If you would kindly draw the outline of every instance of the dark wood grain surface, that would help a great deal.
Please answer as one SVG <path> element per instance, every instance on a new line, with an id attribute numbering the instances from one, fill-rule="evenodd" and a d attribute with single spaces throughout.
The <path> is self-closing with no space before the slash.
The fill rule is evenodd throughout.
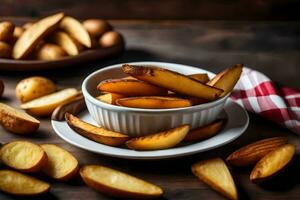
<path id="1" fill-rule="evenodd" d="M 61 87 L 80 87 L 81 83 L 85 76 L 98 69 L 114 63 L 137 61 L 160 61 L 180 63 L 204 68 L 216 72 L 235 63 L 243 63 L 248 66 L 261 71 L 272 78 L 279 85 L 284 85 L 300 89 L 299 72 L 300 54 L 300 22 L 259 22 L 195 21 L 112 21 L 113 25 L 125 36 L 127 43 L 127 51 L 120 57 L 94 63 L 81 64 L 72 68 L 51 71 L 33 72 L 0 72 L 0 79 L 4 80 L 6 89 L 1 101 L 12 105 L 19 106 L 14 93 L 14 89 L 18 81 L 30 75 L 44 75 L 52 79 Z M 0 141 L 3 143 L 14 140 L 21 139 L 29 140 L 38 143 L 55 143 L 65 148 L 74 154 L 79 160 L 81 164 L 103 164 L 145 179 L 162 187 L 165 191 L 164 199 L 184 200 L 209 199 L 224 199 L 195 178 L 192 174 L 190 168 L 191 164 L 201 159 L 219 156 L 224 158 L 237 148 L 259 139 L 275 136 L 287 136 L 290 142 L 297 146 L 297 154 L 293 162 L 285 172 L 266 183 L 262 185 L 253 184 L 249 180 L 250 169 L 232 169 L 241 199 L 265 200 L 270 199 L 300 199 L 300 137 L 287 130 L 250 113 L 250 125 L 246 132 L 237 140 L 227 145 L 211 151 L 179 159 L 155 161 L 136 161 L 112 158 L 88 152 L 75 147 L 65 142 L 57 136 L 51 127 L 49 119 L 41 119 L 42 123 L 38 133 L 29 137 L 13 135 L 0 128 Z M 50 193 L 34 199 L 112 199 L 86 187 L 79 178 L 66 183 L 61 183 L 42 177 L 54 184 Z M 25 198 L 16 198 L 0 193 L 0 200 L 17 199 L 27 199 Z"/>

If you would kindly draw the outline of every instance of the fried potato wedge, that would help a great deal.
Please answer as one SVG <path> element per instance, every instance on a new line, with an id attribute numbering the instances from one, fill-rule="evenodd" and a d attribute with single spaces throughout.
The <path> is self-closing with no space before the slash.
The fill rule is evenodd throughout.
<path id="1" fill-rule="evenodd" d="M 90 187 L 105 194 L 116 197 L 131 198 L 145 199 L 146 198 L 155 198 L 160 196 L 163 194 L 163 190 L 159 187 L 143 180 L 122 172 L 106 167 L 98 165 L 85 165 L 80 170 L 80 174 L 85 183 Z"/>
<path id="2" fill-rule="evenodd" d="M 59 13 L 54 15 L 53 15 L 42 19 L 35 23 L 27 29 L 24 32 L 19 38 L 16 42 L 13 48 L 12 55 L 13 59 L 22 59 L 29 55 L 29 54 L 38 44 L 44 37 L 54 30 L 62 19 L 63 19 L 64 15 L 63 13 Z"/>
<path id="3" fill-rule="evenodd" d="M 14 195 L 23 196 L 34 196 L 42 194 L 48 192 L 50 189 L 50 184 L 32 177 L 15 171 L 9 170 L 0 170 L 0 190 L 6 193 Z"/>
<path id="4" fill-rule="evenodd" d="M 62 31 L 58 31 L 58 32 L 53 33 L 49 39 L 52 42 L 58 45 L 63 48 L 65 52 L 69 55 L 74 56 L 79 54 L 81 48 L 78 44 L 78 42 L 74 40 L 71 36 L 66 33 Z"/>
<path id="5" fill-rule="evenodd" d="M 194 79 L 182 74 L 169 70 L 156 67 L 148 66 L 142 66 L 130 65 L 126 64 L 122 66 L 123 70 L 126 74 L 130 75 L 138 79 L 163 88 L 170 90 L 179 94 L 183 94 L 184 95 L 197 97 L 209 100 L 214 100 L 218 98 L 223 92 L 223 90 L 204 84 Z"/>
<path id="6" fill-rule="evenodd" d="M 5 104 L 1 103 L 0 104 L 0 124 L 7 130 L 13 133 L 20 134 L 29 134 L 34 132 L 39 128 L 40 122 L 40 121 L 21 110 L 16 109 Z"/>
<path id="7" fill-rule="evenodd" d="M 266 180 L 272 177 L 277 174 L 288 165 L 291 161 L 295 153 L 295 146 L 292 144 L 285 144 L 264 156 L 255 166 L 251 173 L 250 178 L 251 182 L 258 182 Z"/>
<path id="8" fill-rule="evenodd" d="M 195 74 L 187 75 L 190 77 L 198 81 L 203 83 L 207 83 L 209 80 L 208 74 L 206 73 L 197 73 L 199 74 Z"/>
<path id="9" fill-rule="evenodd" d="M 21 105 L 21 108 L 26 110 L 29 113 L 35 116 L 47 116 L 51 115 L 55 108 L 65 103 L 70 101 L 74 98 L 75 98 L 78 92 L 75 88 L 69 88 L 44 96 L 41 97 L 25 103 Z"/>
<path id="10" fill-rule="evenodd" d="M 116 100 L 121 98 L 125 98 L 126 96 L 120 94 L 114 93 L 105 93 L 107 94 L 103 94 L 97 97 L 97 99 L 103 102 L 110 104 L 114 104 L 114 105 L 116 104 Z"/>
<path id="11" fill-rule="evenodd" d="M 146 96 L 142 97 L 138 97 L 122 98 L 116 100 L 116 104 L 121 106 L 137 108 L 154 109 L 162 109 L 179 108 L 192 106 L 192 102 L 187 99 L 186 99 L 171 97 L 151 96 Z"/>
<path id="12" fill-rule="evenodd" d="M 188 125 L 182 125 L 175 128 L 157 133 L 140 137 L 134 138 L 126 142 L 126 144 L 130 149 L 139 150 L 156 150 L 172 148 L 178 144 L 184 139 L 190 128 L 190 126 Z"/>
<path id="13" fill-rule="evenodd" d="M 126 135 L 116 132 L 107 130 L 107 129 L 100 127 L 98 127 L 80 120 L 80 119 L 72 115 L 73 114 L 66 113 L 65 117 L 68 124 L 71 129 L 83 136 L 97 142 L 111 146 L 117 146 L 121 145 L 129 139 L 130 138 Z"/>
<path id="14" fill-rule="evenodd" d="M 205 183 L 209 186 L 216 191 L 229 199 L 236 200 L 238 199 L 238 195 L 236 187 L 233 179 L 224 161 L 220 158 L 216 158 L 212 159 L 200 161 L 192 165 L 192 171 L 194 174 L 196 176 Z"/>
<path id="15" fill-rule="evenodd" d="M 25 141 L 14 141 L 6 144 L 1 147 L 1 159 L 3 163 L 12 168 L 24 172 L 35 172 L 40 170 L 47 162 L 47 155 L 43 149 L 38 145 Z"/>
<path id="16" fill-rule="evenodd" d="M 245 146 L 235 151 L 227 157 L 226 161 L 230 166 L 241 167 L 257 164 L 256 163 L 267 154 L 281 146 L 285 145 L 287 142 L 287 138 L 285 137 L 272 137 L 274 138 L 263 139 Z"/>
<path id="17" fill-rule="evenodd" d="M 103 81 L 98 84 L 97 89 L 103 92 L 116 93 L 121 94 L 127 96 L 158 96 L 162 95 L 167 94 L 167 90 L 161 88 L 150 84 L 139 80 L 125 79 L 110 79 Z"/>
<path id="18" fill-rule="evenodd" d="M 224 119 L 219 119 L 209 124 L 192 130 L 188 133 L 184 139 L 184 141 L 189 142 L 193 142 L 203 140 L 213 136 L 220 132 L 221 129 L 223 128 L 225 121 Z"/>
<path id="19" fill-rule="evenodd" d="M 67 181 L 76 176 L 79 169 L 79 165 L 77 159 L 70 153 L 64 149 L 56 145 L 50 144 L 45 144 L 41 145 L 42 149 L 46 152 L 48 159 L 47 163 L 42 169 L 43 172 L 49 176 L 55 179 L 63 181 Z"/>
<path id="20" fill-rule="evenodd" d="M 68 16 L 67 16 L 63 18 L 63 19 L 60 23 L 60 28 L 83 45 L 89 48 L 91 48 L 92 44 L 90 36 L 86 29 L 83 26 L 78 20 L 72 17 Z"/>

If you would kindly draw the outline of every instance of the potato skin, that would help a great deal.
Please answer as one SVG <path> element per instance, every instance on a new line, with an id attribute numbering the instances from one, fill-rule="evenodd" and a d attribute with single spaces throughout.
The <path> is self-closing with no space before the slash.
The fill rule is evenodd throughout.
<path id="1" fill-rule="evenodd" d="M 46 43 L 39 47 L 35 53 L 35 58 L 39 60 L 54 60 L 61 59 L 63 57 L 67 56 L 67 53 L 59 46 L 54 44 Z"/>
<path id="2" fill-rule="evenodd" d="M 31 77 L 21 80 L 16 87 L 16 91 L 15 89 L 17 99 L 18 99 L 23 103 L 40 97 L 54 92 L 56 91 L 56 86 L 53 81 L 50 80 L 44 77 L 34 76 L 35 77 Z"/>
<path id="3" fill-rule="evenodd" d="M 86 20 L 82 23 L 84 27 L 88 32 L 91 36 L 96 38 L 109 31 L 113 29 L 112 28 L 110 24 L 107 21 L 99 19 L 89 19 L 87 20 Z"/>
<path id="4" fill-rule="evenodd" d="M 124 42 L 122 35 L 120 33 L 113 31 L 109 31 L 102 35 L 99 39 L 99 43 L 101 47 L 109 47 L 114 46 L 120 44 Z"/>
<path id="5" fill-rule="evenodd" d="M 0 23 L 0 41 L 10 41 L 12 39 L 15 26 L 11 22 L 7 21 L 3 21 L 5 22 Z"/>
<path id="6" fill-rule="evenodd" d="M 12 47 L 8 44 L 4 42 L 0 41 L 0 58 L 10 58 L 11 56 L 12 51 Z"/>

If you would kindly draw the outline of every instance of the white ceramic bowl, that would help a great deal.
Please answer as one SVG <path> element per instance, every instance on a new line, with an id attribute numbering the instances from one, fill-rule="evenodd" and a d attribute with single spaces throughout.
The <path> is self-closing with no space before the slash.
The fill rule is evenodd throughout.
<path id="1" fill-rule="evenodd" d="M 118 64 L 112 66 L 106 67 L 91 74 L 85 79 L 82 85 L 82 90 L 86 103 L 89 112 L 93 118 L 99 125 L 108 129 L 126 134 L 130 136 L 139 136 L 149 134 L 168 129 L 184 124 L 190 124 L 191 128 L 196 128 L 214 121 L 218 116 L 222 110 L 229 94 L 215 101 L 190 107 L 169 109 L 146 109 L 123 107 L 108 104 L 100 101 L 94 98 L 100 94 L 97 88 L 98 83 L 104 80 L 112 78 L 121 78 L 127 76 L 122 71 L 122 64 Z M 205 70 L 193 67 L 178 64 L 158 62 L 135 62 L 127 64 L 144 65 L 153 65 L 164 68 L 184 74 L 207 73 L 211 79 L 215 74 Z"/>

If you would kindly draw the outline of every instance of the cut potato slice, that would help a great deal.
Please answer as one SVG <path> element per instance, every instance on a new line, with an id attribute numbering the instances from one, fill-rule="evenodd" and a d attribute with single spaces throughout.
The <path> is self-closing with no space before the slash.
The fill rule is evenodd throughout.
<path id="1" fill-rule="evenodd" d="M 114 105 L 116 104 L 116 100 L 121 98 L 125 98 L 126 96 L 120 94 L 114 93 L 105 93 L 107 94 L 103 94 L 97 97 L 97 99 L 103 102 L 110 104 L 114 104 Z"/>
<path id="2" fill-rule="evenodd" d="M 74 38 L 83 45 L 89 48 L 91 48 L 92 44 L 91 39 L 88 32 L 87 31 L 79 21 L 74 18 L 67 16 L 68 17 L 64 17 L 62 21 L 60 23 L 60 28 L 66 32 L 71 36 Z"/>
<path id="3" fill-rule="evenodd" d="M 65 117 L 67 122 L 71 129 L 83 136 L 100 143 L 112 146 L 118 146 L 122 144 L 128 140 L 129 138 L 128 136 L 117 132 L 111 131 L 108 130 L 101 127 L 98 127 L 88 123 L 82 121 L 78 118 L 72 115 L 73 114 L 66 113 Z"/>
<path id="4" fill-rule="evenodd" d="M 187 75 L 190 77 L 198 81 L 203 83 L 207 83 L 209 80 L 209 78 L 207 74 L 205 73 L 198 73 L 200 74 L 195 74 Z"/>
<path id="5" fill-rule="evenodd" d="M 223 128 L 225 120 L 223 119 L 219 119 L 209 124 L 192 130 L 188 133 L 184 139 L 184 141 L 189 142 L 193 142 L 206 139 L 215 135 L 220 132 L 221 129 Z"/>
<path id="6" fill-rule="evenodd" d="M 22 59 L 26 57 L 39 43 L 46 35 L 53 31 L 62 19 L 63 19 L 64 15 L 63 13 L 59 13 L 54 15 L 53 15 L 42 19 L 35 23 L 27 29 L 25 31 L 16 42 L 13 48 L 12 55 L 14 59 Z"/>
<path id="7" fill-rule="evenodd" d="M 48 159 L 47 164 L 43 167 L 42 171 L 49 176 L 55 179 L 66 181 L 76 176 L 79 168 L 79 165 L 77 159 L 70 153 L 64 149 L 55 145 L 51 144 L 44 144 L 40 146 L 42 147 L 42 149 L 47 153 Z"/>
<path id="8" fill-rule="evenodd" d="M 32 177 L 15 171 L 9 170 L 0 170 L 0 190 L 6 193 L 14 195 L 27 196 L 34 196 L 42 194 L 48 192 L 50 189 L 50 184 Z"/>
<path id="9" fill-rule="evenodd" d="M 103 81 L 102 82 L 98 84 L 97 88 L 101 91 L 105 92 L 123 94 L 121 95 L 130 96 L 157 96 L 167 94 L 167 90 L 161 88 L 142 81 L 129 79 L 111 79 Z"/>
<path id="10" fill-rule="evenodd" d="M 35 132 L 39 127 L 40 123 L 41 122 L 36 119 L 23 111 L 14 108 L 2 103 L 0 103 L 0 122 L 3 127 L 7 130 L 13 133 L 20 134 L 29 134 Z"/>
<path id="11" fill-rule="evenodd" d="M 291 161 L 295 153 L 295 146 L 292 144 L 286 144 L 272 151 L 266 155 L 257 163 L 252 171 L 250 176 L 250 180 L 253 182 L 257 182 L 266 180 L 277 174 L 288 165 Z"/>
<path id="12" fill-rule="evenodd" d="M 213 100 L 217 99 L 220 94 L 223 93 L 223 90 L 204 84 L 194 79 L 182 74 L 169 70 L 156 67 L 148 66 L 142 66 L 130 65 L 126 64 L 122 66 L 124 72 L 140 80 L 145 81 L 152 84 L 172 91 L 180 94 L 197 97 L 202 98 L 209 100 Z"/>
<path id="13" fill-rule="evenodd" d="M 70 36 L 66 33 L 61 31 L 57 31 L 59 32 L 55 32 L 52 36 L 51 34 L 50 41 L 51 41 L 56 44 L 62 47 L 67 54 L 73 56 L 78 55 L 80 51 L 80 48 L 76 41 Z"/>
<path id="14" fill-rule="evenodd" d="M 106 167 L 98 165 L 86 165 L 81 168 L 80 174 L 85 183 L 90 187 L 105 194 L 116 197 L 131 198 L 153 198 L 161 196 L 163 194 L 163 190 L 159 187 L 143 180 L 122 172 Z"/>
<path id="15" fill-rule="evenodd" d="M 140 137 L 134 138 L 126 142 L 126 144 L 129 148 L 137 150 L 155 150 L 172 148 L 173 147 L 180 143 L 185 137 L 189 130 L 190 126 L 188 125 L 182 125 L 175 128 L 157 133 Z"/>
<path id="16" fill-rule="evenodd" d="M 236 200 L 238 199 L 238 196 L 236 187 L 233 179 L 224 161 L 220 158 L 215 158 L 213 159 L 212 159 L 200 161 L 196 163 L 192 166 L 192 171 L 194 174 L 196 176 L 210 187 L 229 199 Z"/>
<path id="17" fill-rule="evenodd" d="M 15 142 L 10 142 L 6 144 L 1 147 L 1 159 L 3 163 L 12 168 L 25 172 L 35 172 L 40 170 L 47 162 L 47 156 L 44 150 L 38 145 L 25 141 L 13 141 Z"/>
<path id="18" fill-rule="evenodd" d="M 142 97 L 138 97 L 124 98 L 118 99 L 116 100 L 116 104 L 121 106 L 138 108 L 153 109 L 165 109 L 176 108 L 187 107 L 192 106 L 192 102 L 187 99 L 178 98 L 172 97 L 150 96 L 146 97 L 146 96 Z"/>
<path id="19" fill-rule="evenodd" d="M 25 103 L 21 105 L 21 108 L 26 110 L 29 113 L 36 116 L 47 116 L 51 115 L 51 114 L 55 108 L 65 103 L 70 101 L 74 98 L 75 98 L 78 93 L 79 92 L 75 89 L 73 88 L 69 88 L 41 97 Z"/>

